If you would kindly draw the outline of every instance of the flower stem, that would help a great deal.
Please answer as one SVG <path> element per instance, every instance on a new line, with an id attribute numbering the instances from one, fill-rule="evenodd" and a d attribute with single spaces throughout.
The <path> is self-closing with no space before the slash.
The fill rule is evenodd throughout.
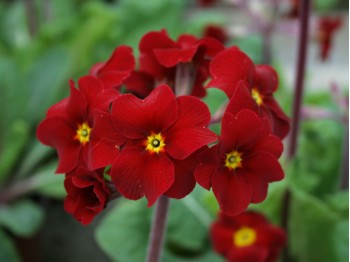
<path id="1" fill-rule="evenodd" d="M 149 240 L 146 262 L 158 262 L 161 256 L 161 252 L 163 248 L 165 229 L 167 219 L 167 215 L 169 206 L 169 200 L 166 196 L 162 196 L 158 199 L 157 203 L 152 223 L 150 235 Z"/>
<path id="2" fill-rule="evenodd" d="M 301 116 L 301 108 L 303 95 L 304 81 L 305 70 L 306 62 L 307 46 L 308 36 L 308 29 L 310 8 L 310 4 L 311 0 L 300 1 L 300 33 L 299 37 L 298 58 L 297 66 L 296 71 L 296 78 L 294 94 L 293 112 L 290 138 L 288 152 L 287 150 L 287 155 L 289 159 L 293 158 L 296 152 L 297 144 L 297 139 L 298 135 Z"/>
<path id="3" fill-rule="evenodd" d="M 301 118 L 301 112 L 303 93 L 306 61 L 307 49 L 308 34 L 311 0 L 305 0 L 300 2 L 299 10 L 300 9 L 299 37 L 298 56 L 296 72 L 296 77 L 294 95 L 292 122 L 291 133 L 290 137 L 289 146 L 287 150 L 287 157 L 290 161 L 295 155 L 297 147 L 297 139 L 299 131 L 299 127 Z M 291 203 L 292 195 L 291 191 L 287 188 L 284 195 L 282 205 L 282 226 L 288 235 L 288 220 L 290 213 L 290 207 Z M 289 250 L 287 245 L 284 251 L 283 256 L 283 261 L 287 262 L 291 261 Z"/>

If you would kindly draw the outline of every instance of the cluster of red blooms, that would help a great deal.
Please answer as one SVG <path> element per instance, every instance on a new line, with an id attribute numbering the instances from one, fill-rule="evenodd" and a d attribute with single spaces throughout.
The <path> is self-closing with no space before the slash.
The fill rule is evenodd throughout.
<path id="1" fill-rule="evenodd" d="M 223 213 L 221 213 L 218 220 L 211 226 L 211 237 L 214 249 L 217 252 L 224 256 L 228 261 L 237 262 L 246 262 L 250 261 L 259 262 L 272 262 L 276 261 L 282 248 L 286 245 L 286 237 L 285 233 L 281 228 L 271 225 L 265 217 L 259 213 L 248 211 L 236 216 L 228 216 Z"/>
<path id="2" fill-rule="evenodd" d="M 197 182 L 206 189 L 212 188 L 223 212 L 229 215 L 235 215 L 244 211 L 249 204 L 263 201 L 267 193 L 268 183 L 282 179 L 284 175 L 278 161 L 283 149 L 281 141 L 289 131 L 289 121 L 273 97 L 278 85 L 277 75 L 271 67 L 264 65 L 257 66 L 237 47 L 225 48 L 222 43 L 212 38 L 197 39 L 190 35 L 182 35 L 174 42 L 164 30 L 159 32 L 151 32 L 144 35 L 139 44 L 139 66 L 135 70 L 135 61 L 131 48 L 125 46 L 117 47 L 108 61 L 94 65 L 88 75 L 80 78 L 77 85 L 70 81 L 70 95 L 50 108 L 37 130 L 37 137 L 44 144 L 55 148 L 59 159 L 57 173 L 65 173 L 65 187 L 68 193 L 64 208 L 83 224 L 87 224 L 101 211 L 116 192 L 129 199 L 136 200 L 145 196 L 150 207 L 162 195 L 172 198 L 183 198 L 191 192 Z M 222 119 L 221 136 L 216 135 L 208 128 L 211 118 L 207 105 L 199 99 L 205 95 L 208 87 L 222 89 L 230 100 Z M 121 87 L 127 91 L 122 95 Z M 206 85 L 208 79 L 212 80 Z"/>

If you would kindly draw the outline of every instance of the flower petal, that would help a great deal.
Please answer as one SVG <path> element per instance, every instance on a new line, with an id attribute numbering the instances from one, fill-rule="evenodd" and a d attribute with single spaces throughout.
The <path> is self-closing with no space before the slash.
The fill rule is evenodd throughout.
<path id="1" fill-rule="evenodd" d="M 178 107 L 178 117 L 176 121 L 166 132 L 166 150 L 171 156 L 177 159 L 183 159 L 187 157 L 196 150 L 203 146 L 216 141 L 218 136 L 206 127 L 210 120 L 210 113 L 208 107 L 201 101 L 197 98 L 188 96 L 183 96 L 178 98 L 177 97 Z"/>
<path id="2" fill-rule="evenodd" d="M 239 112 L 236 117 L 230 113 L 225 113 L 222 121 L 221 138 L 220 151 L 220 155 L 222 156 L 227 153 L 237 150 L 243 152 L 253 147 L 258 139 L 264 127 L 261 121 L 258 117 L 253 111 L 244 109 Z"/>
<path id="3" fill-rule="evenodd" d="M 42 121 L 39 125 L 37 129 L 36 135 L 39 140 L 44 144 L 53 147 L 57 150 L 59 161 L 56 173 L 66 173 L 70 171 L 76 167 L 78 163 L 79 159 L 80 151 L 80 146 L 79 142 L 74 140 L 75 135 L 75 131 L 70 125 L 67 121 L 60 117 L 51 117 Z"/>
<path id="4" fill-rule="evenodd" d="M 151 154 L 142 149 L 135 147 L 125 147 L 113 165 L 111 171 L 112 180 L 119 192 L 125 197 L 129 199 L 136 200 L 144 196 L 148 199 L 148 206 L 153 205 L 159 197 L 167 191 L 174 181 L 174 164 L 163 154 Z"/>
<path id="5" fill-rule="evenodd" d="M 259 92 L 260 90 L 262 94 L 270 94 L 274 93 L 277 89 L 278 85 L 278 77 L 276 72 L 271 66 L 265 65 L 257 65 L 255 68 L 256 73 L 255 74 L 255 81 L 254 81 L 258 86 Z"/>
<path id="6" fill-rule="evenodd" d="M 231 249 L 231 250 L 227 257 L 228 258 L 230 262 L 249 262 L 247 261 L 254 262 L 263 262 L 267 261 L 266 259 L 268 256 L 268 249 L 264 247 L 252 246 L 248 246 L 246 247 Z"/>
<path id="7" fill-rule="evenodd" d="M 212 76 L 212 80 L 208 83 L 207 87 L 215 87 L 220 89 L 224 91 L 229 98 L 233 95 L 238 82 L 241 80 L 245 80 L 249 83 L 251 82 L 254 75 L 255 70 L 254 65 L 250 58 L 241 51 L 236 47 L 231 47 L 219 53 L 212 61 L 210 65 L 210 75 Z"/>
<path id="8" fill-rule="evenodd" d="M 236 172 L 230 171 L 226 168 L 224 168 L 215 170 L 212 180 L 212 187 L 214 194 L 218 201 L 220 207 L 223 212 L 230 216 L 236 215 L 244 211 L 248 206 L 251 201 L 253 192 L 252 186 L 248 178 L 244 172 L 240 170 Z"/>
<path id="9" fill-rule="evenodd" d="M 252 156 L 248 158 L 244 159 L 244 168 L 250 173 L 254 174 L 257 179 L 259 178 L 260 179 L 265 182 L 270 182 L 282 180 L 284 177 L 284 173 L 277 159 L 271 154 L 266 152 L 260 151 L 258 152 L 257 152 Z"/>
<path id="10" fill-rule="evenodd" d="M 154 49 L 154 53 L 158 61 L 162 66 L 168 67 L 172 67 L 182 62 L 183 63 L 190 62 L 194 56 L 199 46 L 195 45 L 194 46 L 183 49 L 179 48 L 156 49 Z"/>
<path id="11" fill-rule="evenodd" d="M 194 178 L 194 172 L 196 168 L 199 163 L 197 159 L 199 153 L 203 151 L 203 147 L 192 154 L 184 160 L 178 160 L 171 158 L 172 162 L 174 163 L 175 173 L 175 177 L 174 182 L 168 190 L 164 195 L 165 195 L 171 198 L 175 198 L 179 199 L 184 197 L 188 195 L 192 191 L 195 186 L 196 182 Z"/>
<path id="12" fill-rule="evenodd" d="M 166 85 L 161 85 L 152 91 L 148 97 L 143 100 L 139 99 L 133 95 L 129 94 L 119 96 L 113 103 L 112 108 L 113 123 L 122 134 L 126 137 L 132 139 L 144 138 L 150 134 L 150 132 L 158 133 L 164 131 L 175 122 L 178 114 L 178 105 L 175 96 L 170 88 Z"/>
<path id="13" fill-rule="evenodd" d="M 194 173 L 194 176 L 198 184 L 205 188 L 205 189 L 210 190 L 210 189 L 212 185 L 212 178 L 216 169 L 218 168 L 220 161 L 219 157 L 218 156 L 218 145 L 215 145 L 214 147 L 208 148 L 199 154 L 198 158 L 199 160 L 199 164 L 196 169 Z"/>

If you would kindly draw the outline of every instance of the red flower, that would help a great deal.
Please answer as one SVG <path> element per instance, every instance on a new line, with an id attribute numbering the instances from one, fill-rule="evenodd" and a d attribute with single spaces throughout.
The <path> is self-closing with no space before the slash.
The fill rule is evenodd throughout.
<path id="1" fill-rule="evenodd" d="M 229 38 L 225 29 L 225 28 L 222 27 L 218 25 L 207 25 L 204 30 L 203 35 L 205 37 L 209 37 L 214 38 L 220 42 L 224 44 L 229 40 Z"/>
<path id="2" fill-rule="evenodd" d="M 229 215 L 236 215 L 242 212 L 248 207 L 249 203 L 258 203 L 263 201 L 266 197 L 269 182 L 281 180 L 284 176 L 283 171 L 277 160 L 282 152 L 283 146 L 279 138 L 270 134 L 270 129 L 266 120 L 258 118 L 256 114 L 249 110 L 242 110 L 236 116 L 230 113 L 225 113 L 222 121 L 221 136 L 219 143 L 203 152 L 199 156 L 200 163 L 195 172 L 195 179 L 200 185 L 209 190 L 212 187 L 215 196 L 219 203 L 221 210 Z"/>
<path id="3" fill-rule="evenodd" d="M 86 76 L 79 79 L 79 89 L 76 89 L 72 80 L 70 83 L 70 96 L 53 105 L 48 111 L 46 117 L 39 125 L 37 129 L 37 138 L 44 144 L 53 147 L 57 150 L 59 161 L 56 173 L 68 173 L 78 166 L 78 164 L 87 165 L 88 161 L 89 144 L 92 144 L 90 133 L 94 126 L 94 120 L 93 118 L 94 112 L 98 109 L 108 112 L 111 101 L 119 94 L 115 89 L 103 90 L 104 87 L 100 80 L 91 76 Z"/>
<path id="4" fill-rule="evenodd" d="M 190 155 L 202 147 L 217 140 L 217 136 L 207 128 L 210 118 L 210 114 L 207 106 L 195 97 L 185 96 L 176 98 L 170 88 L 164 84 L 154 89 L 145 100 L 141 100 L 131 94 L 121 95 L 113 102 L 111 119 L 115 128 L 126 138 L 127 142 L 122 147 L 119 155 L 112 164 L 111 177 L 118 191 L 127 198 L 137 200 L 145 195 L 148 200 L 148 206 L 152 205 L 160 195 L 165 194 L 172 197 L 180 198 L 189 193 L 194 188 L 193 177 L 182 173 L 184 166 L 188 166 L 189 170 L 194 169 L 193 164 L 195 157 Z M 178 183 L 179 178 L 182 182 Z"/>
<path id="5" fill-rule="evenodd" d="M 135 60 L 132 53 L 132 49 L 127 46 L 120 46 L 114 50 L 112 55 L 107 62 L 103 63 L 98 63 L 93 66 L 90 71 L 90 75 L 96 76 L 102 81 L 106 88 L 119 87 L 126 78 L 128 77 L 135 66 Z"/>
<path id="6" fill-rule="evenodd" d="M 85 225 L 89 224 L 97 214 L 98 214 L 105 208 L 106 204 L 109 200 L 111 193 L 103 177 L 103 169 L 94 171 L 90 171 L 84 168 L 79 168 L 74 171 L 67 174 L 64 183 L 65 188 L 68 194 L 64 202 L 65 211 L 71 214 L 80 222 Z"/>
<path id="7" fill-rule="evenodd" d="M 336 17 L 332 18 L 330 17 L 323 17 L 318 20 L 317 39 L 317 40 L 319 44 L 319 53 L 320 59 L 324 61 L 329 57 L 329 53 L 332 47 L 332 40 L 335 32 L 341 27 L 342 23 L 342 21 L 341 17 Z"/>
<path id="8" fill-rule="evenodd" d="M 285 15 L 285 17 L 292 19 L 298 18 L 299 14 L 299 4 L 300 6 L 299 0 L 289 0 L 289 4 L 290 6 L 288 11 Z"/>
<path id="9" fill-rule="evenodd" d="M 209 7 L 213 5 L 218 1 L 216 0 L 198 0 L 198 4 L 203 7 Z"/>
<path id="10" fill-rule="evenodd" d="M 210 73 L 213 79 L 208 83 L 207 87 L 215 87 L 224 91 L 230 99 L 233 96 L 237 88 L 238 84 L 241 80 L 245 80 L 248 84 L 249 91 L 257 106 L 257 111 L 259 116 L 267 118 L 272 128 L 273 133 L 283 139 L 288 133 L 290 128 L 289 119 L 284 113 L 274 98 L 273 93 L 277 90 L 278 84 L 278 78 L 276 73 L 272 67 L 265 65 L 261 65 L 255 66 L 248 56 L 247 56 L 236 47 L 232 47 L 218 54 L 213 60 L 210 65 Z"/>
<path id="11" fill-rule="evenodd" d="M 282 229 L 270 224 L 264 216 L 256 212 L 248 211 L 236 216 L 228 216 L 221 212 L 219 219 L 211 226 L 211 237 L 214 250 L 233 262 L 246 262 L 250 261 L 259 262 L 273 262 L 277 260 L 281 250 L 286 244 L 286 234 Z"/>
<path id="12" fill-rule="evenodd" d="M 144 35 L 140 42 L 139 48 L 140 50 L 140 72 L 145 73 L 153 77 L 155 82 L 162 82 L 166 83 L 172 87 L 175 85 L 176 77 L 177 65 L 182 64 L 186 67 L 184 71 L 187 71 L 190 82 L 196 83 L 192 87 L 191 95 L 202 96 L 206 94 L 203 84 L 205 80 L 209 77 L 208 68 L 209 63 L 215 55 L 224 49 L 224 46 L 218 41 L 211 38 L 197 39 L 191 35 L 181 35 L 176 42 L 170 38 L 165 30 L 158 32 L 151 32 Z M 130 77 L 132 78 L 136 76 L 135 75 Z"/>

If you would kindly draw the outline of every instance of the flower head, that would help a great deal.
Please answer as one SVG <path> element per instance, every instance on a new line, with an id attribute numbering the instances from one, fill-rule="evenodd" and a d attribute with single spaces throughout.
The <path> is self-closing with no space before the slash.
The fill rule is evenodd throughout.
<path id="1" fill-rule="evenodd" d="M 221 212 L 219 218 L 211 227 L 211 237 L 214 250 L 233 262 L 259 261 L 264 262 L 272 262 L 276 261 L 282 248 L 286 245 L 286 236 L 283 230 L 270 224 L 266 218 L 261 214 L 252 211 L 248 211 L 236 216 L 228 216 Z"/>
<path id="2" fill-rule="evenodd" d="M 259 65 L 255 66 L 248 56 L 246 55 L 236 47 L 232 47 L 227 49 L 216 56 L 210 65 L 210 73 L 213 79 L 208 83 L 207 87 L 215 87 L 224 91 L 230 99 L 233 97 L 237 89 L 242 85 L 245 85 L 255 106 L 248 108 L 257 112 L 259 116 L 266 118 L 270 123 L 273 133 L 283 139 L 288 133 L 290 128 L 289 119 L 284 113 L 273 96 L 273 93 L 277 90 L 278 84 L 278 78 L 276 72 L 272 67 L 265 65 Z M 235 97 L 233 103 L 237 104 L 237 109 L 234 114 L 246 107 L 240 107 L 241 103 L 239 98 Z M 245 84 L 242 83 L 243 80 Z"/>
<path id="3" fill-rule="evenodd" d="M 90 147 L 94 142 L 91 133 L 94 126 L 94 112 L 97 110 L 108 111 L 111 102 L 119 93 L 115 90 L 105 90 L 101 81 L 94 77 L 90 76 L 86 76 L 79 79 L 79 89 L 77 89 L 72 81 L 70 83 L 70 96 L 53 105 L 48 111 L 46 117 L 39 125 L 37 129 L 37 138 L 44 144 L 53 147 L 57 150 L 59 161 L 58 167 L 56 173 L 68 173 L 81 164 L 87 166 Z"/>
<path id="4" fill-rule="evenodd" d="M 208 190 L 212 188 L 215 196 L 219 203 L 221 210 L 228 215 L 236 215 L 242 212 L 248 207 L 249 203 L 258 203 L 263 201 L 266 197 L 269 182 L 281 180 L 284 175 L 280 165 L 277 160 L 281 154 L 283 147 L 279 138 L 270 134 L 270 129 L 266 120 L 259 118 L 253 111 L 247 110 L 242 110 L 236 115 L 229 113 L 225 113 L 222 122 L 221 136 L 218 144 L 202 152 L 199 156 L 199 165 L 195 171 L 195 178 L 198 183 Z"/>
<path id="5" fill-rule="evenodd" d="M 322 61 L 325 61 L 329 56 L 330 51 L 332 47 L 333 38 L 336 31 L 339 30 L 342 24 L 342 20 L 341 17 L 323 17 L 318 20 L 318 26 L 316 35 L 316 39 L 319 45 L 319 56 Z"/>
<path id="6" fill-rule="evenodd" d="M 99 214 L 105 207 L 110 198 L 111 193 L 103 177 L 103 169 L 91 171 L 85 168 L 78 168 L 67 174 L 64 183 L 65 188 L 67 192 L 67 195 L 64 202 L 65 211 L 71 214 L 80 222 L 85 225 L 89 224 L 97 214 Z"/>
<path id="7" fill-rule="evenodd" d="M 186 196 L 182 192 L 189 193 L 194 187 L 193 174 L 186 172 L 182 175 L 175 170 L 183 170 L 182 165 L 188 165 L 190 173 L 193 172 L 196 159 L 191 159 L 191 155 L 204 146 L 215 141 L 218 137 L 206 127 L 210 119 L 210 113 L 205 104 L 195 97 L 185 96 L 176 98 L 170 88 L 163 84 L 152 91 L 146 99 L 142 100 L 130 94 L 121 95 L 113 102 L 111 118 L 114 127 L 126 138 L 126 142 L 121 148 L 120 153 L 112 164 L 111 173 L 112 180 L 119 192 L 127 198 L 138 199 L 145 195 L 149 202 L 149 206 L 153 204 L 159 196 L 171 189 L 170 195 L 178 198 Z M 190 175 L 189 179 L 182 177 L 183 184 L 175 181 L 185 174 Z M 189 190 L 184 190 L 183 187 L 187 187 L 186 183 L 191 184 Z"/>

